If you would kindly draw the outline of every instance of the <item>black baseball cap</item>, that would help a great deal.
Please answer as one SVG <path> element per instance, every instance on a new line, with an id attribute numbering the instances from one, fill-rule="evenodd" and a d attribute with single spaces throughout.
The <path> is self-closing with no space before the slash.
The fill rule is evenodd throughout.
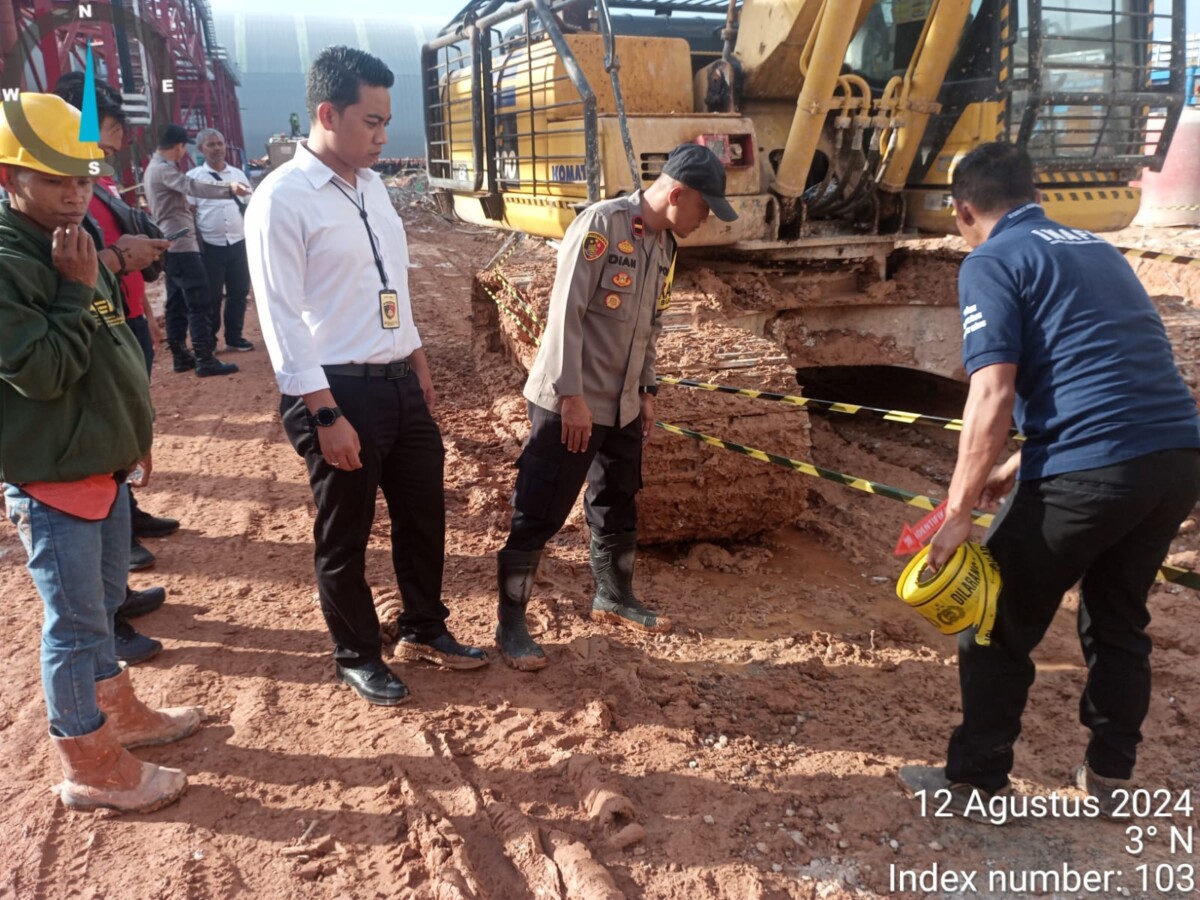
<path id="1" fill-rule="evenodd" d="M 712 212 L 718 219 L 727 222 L 735 221 L 739 216 L 725 198 L 726 174 L 722 162 L 706 147 L 692 143 L 685 143 L 675 147 L 661 171 L 684 185 L 697 191 L 701 194 Z"/>
<path id="2" fill-rule="evenodd" d="M 185 128 L 177 124 L 167 124 L 158 142 L 159 149 L 165 149 L 177 146 L 182 143 L 194 143 L 194 139 L 189 136 Z"/>

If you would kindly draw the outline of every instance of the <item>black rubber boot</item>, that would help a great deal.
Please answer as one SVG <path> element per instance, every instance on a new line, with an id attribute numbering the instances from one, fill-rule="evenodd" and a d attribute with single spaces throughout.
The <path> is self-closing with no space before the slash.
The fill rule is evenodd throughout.
<path id="1" fill-rule="evenodd" d="M 168 345 L 173 358 L 173 372 L 180 373 L 188 371 L 196 367 L 196 358 L 186 344 L 180 344 L 170 343 Z"/>
<path id="2" fill-rule="evenodd" d="M 198 351 L 195 365 L 196 375 L 202 377 L 233 374 L 239 371 L 239 367 L 235 364 L 222 362 L 215 357 L 212 350 Z"/>
<path id="3" fill-rule="evenodd" d="M 544 652 L 529 635 L 526 620 L 526 609 L 532 592 L 534 580 L 542 551 L 518 551 L 501 549 L 498 554 L 498 582 L 499 598 L 496 640 L 501 656 L 511 667 L 523 671 L 535 671 L 546 667 L 548 663 Z"/>
<path id="4" fill-rule="evenodd" d="M 591 615 L 592 620 L 626 625 L 641 630 L 659 633 L 669 632 L 672 627 L 671 619 L 646 608 L 633 593 L 633 572 L 636 556 L 637 533 L 628 533 L 602 536 L 593 531 L 590 547 L 590 558 L 596 589 Z"/>

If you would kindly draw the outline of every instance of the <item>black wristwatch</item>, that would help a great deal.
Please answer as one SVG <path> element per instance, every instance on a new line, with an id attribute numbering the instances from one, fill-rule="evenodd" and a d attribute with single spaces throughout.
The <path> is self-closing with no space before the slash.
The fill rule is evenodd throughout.
<path id="1" fill-rule="evenodd" d="M 315 424 L 320 427 L 327 427 L 332 426 L 337 419 L 343 415 L 339 407 L 336 406 L 332 407 L 319 407 L 311 417 Z"/>
<path id="2" fill-rule="evenodd" d="M 639 386 L 639 394 L 648 394 L 652 396 L 656 396 L 660 387 L 656 384 Z"/>

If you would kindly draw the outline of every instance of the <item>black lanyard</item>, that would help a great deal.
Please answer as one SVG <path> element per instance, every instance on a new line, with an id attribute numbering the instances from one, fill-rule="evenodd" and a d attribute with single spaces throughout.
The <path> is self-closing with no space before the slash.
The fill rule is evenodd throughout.
<path id="1" fill-rule="evenodd" d="M 389 283 L 383 260 L 377 246 L 375 237 L 369 223 L 364 198 L 361 206 L 335 182 L 331 182 L 338 191 L 357 209 L 366 229 L 375 263 L 385 290 L 389 289 Z"/>
<path id="2" fill-rule="evenodd" d="M 240 214 L 244 217 L 245 213 L 245 205 L 237 195 L 233 193 L 231 189 L 231 198 L 238 208 Z M 208 171 L 210 175 L 219 182 L 225 183 L 224 182 L 221 176 L 217 171 L 210 168 Z"/>

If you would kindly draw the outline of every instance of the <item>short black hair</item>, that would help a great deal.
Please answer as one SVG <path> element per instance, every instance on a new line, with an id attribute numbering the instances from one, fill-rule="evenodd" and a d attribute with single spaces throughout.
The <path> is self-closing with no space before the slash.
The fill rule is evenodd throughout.
<path id="1" fill-rule="evenodd" d="M 98 116 L 101 123 L 107 118 L 113 118 L 123 126 L 127 123 L 127 118 L 123 108 L 123 97 L 116 89 L 102 81 L 96 81 L 95 90 Z M 85 72 L 73 71 L 60 76 L 52 91 L 75 108 L 82 111 L 84 100 Z"/>
<path id="2" fill-rule="evenodd" d="M 171 123 L 166 125 L 158 141 L 157 146 L 159 150 L 167 150 L 182 144 L 192 143 L 194 142 L 189 136 L 185 128 L 175 123 Z"/>
<path id="3" fill-rule="evenodd" d="M 959 161 L 954 170 L 951 191 L 955 199 L 971 203 L 978 211 L 985 214 L 1005 211 L 1019 205 L 1036 201 L 1037 196 L 1032 159 L 1023 147 L 1002 141 L 980 145 Z"/>
<path id="4" fill-rule="evenodd" d="M 306 104 L 310 120 L 315 122 L 317 118 L 317 107 L 324 102 L 331 102 L 340 112 L 358 101 L 360 85 L 390 89 L 394 83 L 394 75 L 382 60 L 361 50 L 339 45 L 328 47 L 321 51 L 308 70 L 306 81 Z"/>

